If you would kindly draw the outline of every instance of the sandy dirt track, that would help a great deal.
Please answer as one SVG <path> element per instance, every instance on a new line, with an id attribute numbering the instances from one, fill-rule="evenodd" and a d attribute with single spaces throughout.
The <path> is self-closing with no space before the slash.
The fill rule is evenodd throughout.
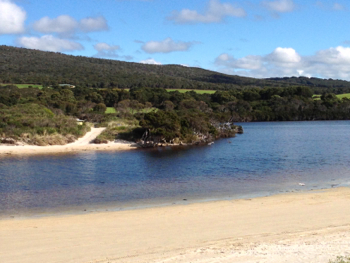
<path id="1" fill-rule="evenodd" d="M 246 262 L 289 262 L 326 263 L 338 255 L 350 255 L 350 188 L 338 188 L 325 191 L 313 191 L 302 193 L 296 193 L 251 199 L 211 202 L 114 212 L 88 212 L 82 215 L 66 215 L 36 218 L 0 220 L 0 262 L 13 263 L 61 262 L 68 263 L 140 263 L 144 262 L 155 263 L 180 263 L 184 262 L 201 263 L 221 262 L 225 263 Z"/>

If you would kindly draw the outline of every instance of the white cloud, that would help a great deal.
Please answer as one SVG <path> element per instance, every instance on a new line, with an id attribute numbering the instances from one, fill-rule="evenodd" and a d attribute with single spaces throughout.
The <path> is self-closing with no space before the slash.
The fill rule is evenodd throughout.
<path id="1" fill-rule="evenodd" d="M 203 15 L 194 10 L 184 9 L 179 12 L 175 10 L 172 15 L 167 19 L 173 21 L 178 24 L 185 24 L 206 23 L 213 23 L 222 22 L 225 17 L 229 16 L 238 17 L 243 17 L 247 15 L 244 9 L 236 7 L 229 3 L 222 3 L 218 0 L 210 0 L 206 11 Z"/>
<path id="2" fill-rule="evenodd" d="M 33 28 L 37 31 L 43 33 L 73 33 L 76 29 L 78 26 L 78 22 L 73 18 L 67 15 L 61 15 L 56 18 L 52 19 L 48 17 L 44 17 L 37 21 L 33 24 Z"/>
<path id="3" fill-rule="evenodd" d="M 117 51 L 120 50 L 120 46 L 116 45 L 110 45 L 106 43 L 99 43 L 95 45 L 94 44 L 94 49 L 97 50 L 98 53 L 94 56 L 101 57 L 118 57 Z"/>
<path id="4" fill-rule="evenodd" d="M 45 35 L 41 37 L 20 37 L 17 41 L 17 42 L 19 46 L 31 49 L 36 49 L 46 51 L 60 52 L 65 51 L 69 51 L 82 50 L 84 49 L 82 45 L 76 42 L 71 41 L 57 38 L 51 35 Z"/>
<path id="5" fill-rule="evenodd" d="M 145 64 L 161 65 L 163 64 L 159 62 L 158 62 L 152 58 L 151 58 L 149 59 L 148 59 L 140 61 L 140 63 Z"/>
<path id="6" fill-rule="evenodd" d="M 105 18 L 101 16 L 97 17 L 92 17 L 84 18 L 79 21 L 68 15 L 62 15 L 52 19 L 48 17 L 44 17 L 37 21 L 33 24 L 33 28 L 37 31 L 45 34 L 50 33 L 57 33 L 63 35 L 70 35 L 78 31 L 88 32 L 99 31 L 107 30 L 108 28 L 107 22 Z"/>
<path id="7" fill-rule="evenodd" d="M 176 42 L 174 41 L 170 38 L 166 38 L 165 40 L 161 41 L 151 41 L 144 44 L 141 48 L 146 52 L 151 54 L 156 53 L 168 53 L 176 51 L 186 51 L 195 43 L 193 42 L 181 42 L 183 41 Z"/>
<path id="8" fill-rule="evenodd" d="M 236 59 L 228 54 L 221 54 L 216 58 L 215 63 L 219 68 L 220 71 L 230 74 L 237 74 L 247 76 L 262 78 L 273 77 L 296 76 L 311 76 L 324 78 L 343 79 L 350 80 L 350 47 L 338 46 L 340 47 L 330 48 L 325 50 L 321 50 L 310 56 L 301 56 L 293 48 L 283 48 L 279 47 L 269 54 L 262 56 L 255 56 L 251 55 L 241 58 Z"/>
<path id="9" fill-rule="evenodd" d="M 91 17 L 85 18 L 80 20 L 80 27 L 82 31 L 86 32 L 103 31 L 108 29 L 108 27 L 107 22 L 105 18 L 101 16 L 97 17 Z"/>
<path id="10" fill-rule="evenodd" d="M 24 28 L 24 23 L 26 19 L 26 12 L 20 7 L 16 5 L 16 4 L 9 0 L 0 0 L 0 35 L 3 34 L 14 34 L 23 33 L 25 29 Z"/>
<path id="11" fill-rule="evenodd" d="M 299 54 L 292 48 L 285 48 L 277 47 L 272 53 L 265 57 L 273 63 L 280 64 L 285 64 L 286 67 L 287 65 L 288 64 L 292 64 L 297 63 L 301 61 L 301 58 Z"/>
<path id="12" fill-rule="evenodd" d="M 339 46 L 335 48 L 330 48 L 326 50 L 322 50 L 317 52 L 315 56 L 313 56 L 313 60 L 318 63 L 327 64 L 331 66 L 344 65 L 350 65 L 350 47 L 345 47 Z"/>
<path id="13" fill-rule="evenodd" d="M 295 5 L 293 1 L 294 0 L 277 0 L 273 1 L 264 1 L 262 2 L 263 6 L 267 8 L 269 10 L 276 13 L 281 13 L 290 12 L 294 10 L 295 9 Z"/>

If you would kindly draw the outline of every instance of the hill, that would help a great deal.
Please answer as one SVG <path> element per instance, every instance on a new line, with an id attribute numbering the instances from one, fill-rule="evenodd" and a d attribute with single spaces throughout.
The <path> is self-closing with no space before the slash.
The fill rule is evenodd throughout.
<path id="1" fill-rule="evenodd" d="M 224 74 L 199 68 L 181 66 L 179 65 L 154 65 L 78 56 L 67 55 L 59 53 L 4 46 L 0 46 L 0 83 L 26 83 L 47 85 L 51 85 L 63 83 L 100 88 L 116 87 L 121 88 L 146 87 L 155 88 L 155 87 L 179 89 L 202 89 L 225 90 L 249 87 L 271 87 L 308 86 L 320 91 L 324 89 L 336 93 L 344 93 L 350 91 L 350 82 L 339 80 L 299 77 L 258 79 Z"/>

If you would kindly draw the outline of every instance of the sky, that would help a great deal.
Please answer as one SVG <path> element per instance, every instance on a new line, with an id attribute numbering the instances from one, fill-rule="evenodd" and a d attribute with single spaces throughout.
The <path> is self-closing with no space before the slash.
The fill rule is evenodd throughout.
<path id="1" fill-rule="evenodd" d="M 93 57 L 133 62 L 164 65 L 175 64 L 212 70 L 228 74 L 260 78 L 300 76 L 350 80 L 350 0 L 253 0 L 247 1 L 237 0 L 81 0 L 44 1 L 40 0 L 0 0 L 0 45 L 4 45 L 64 53 L 69 55 Z"/>

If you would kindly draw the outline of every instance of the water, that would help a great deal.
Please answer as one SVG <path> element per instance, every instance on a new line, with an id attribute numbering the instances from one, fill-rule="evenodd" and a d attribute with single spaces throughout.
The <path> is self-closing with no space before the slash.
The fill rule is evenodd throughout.
<path id="1" fill-rule="evenodd" d="M 325 121 L 318 122 L 242 123 L 245 133 L 234 138 L 220 140 L 209 146 L 149 149 L 123 152 L 85 152 L 76 154 L 41 156 L 33 156 L 5 158 L 0 159 L 0 216 L 36 215 L 41 213 L 60 211 L 113 210 L 168 204 L 239 198 L 248 198 L 309 189 L 319 189 L 350 185 L 350 149 L 349 145 L 350 131 L 350 121 Z M 302 187 L 299 183 L 306 184 Z"/>

